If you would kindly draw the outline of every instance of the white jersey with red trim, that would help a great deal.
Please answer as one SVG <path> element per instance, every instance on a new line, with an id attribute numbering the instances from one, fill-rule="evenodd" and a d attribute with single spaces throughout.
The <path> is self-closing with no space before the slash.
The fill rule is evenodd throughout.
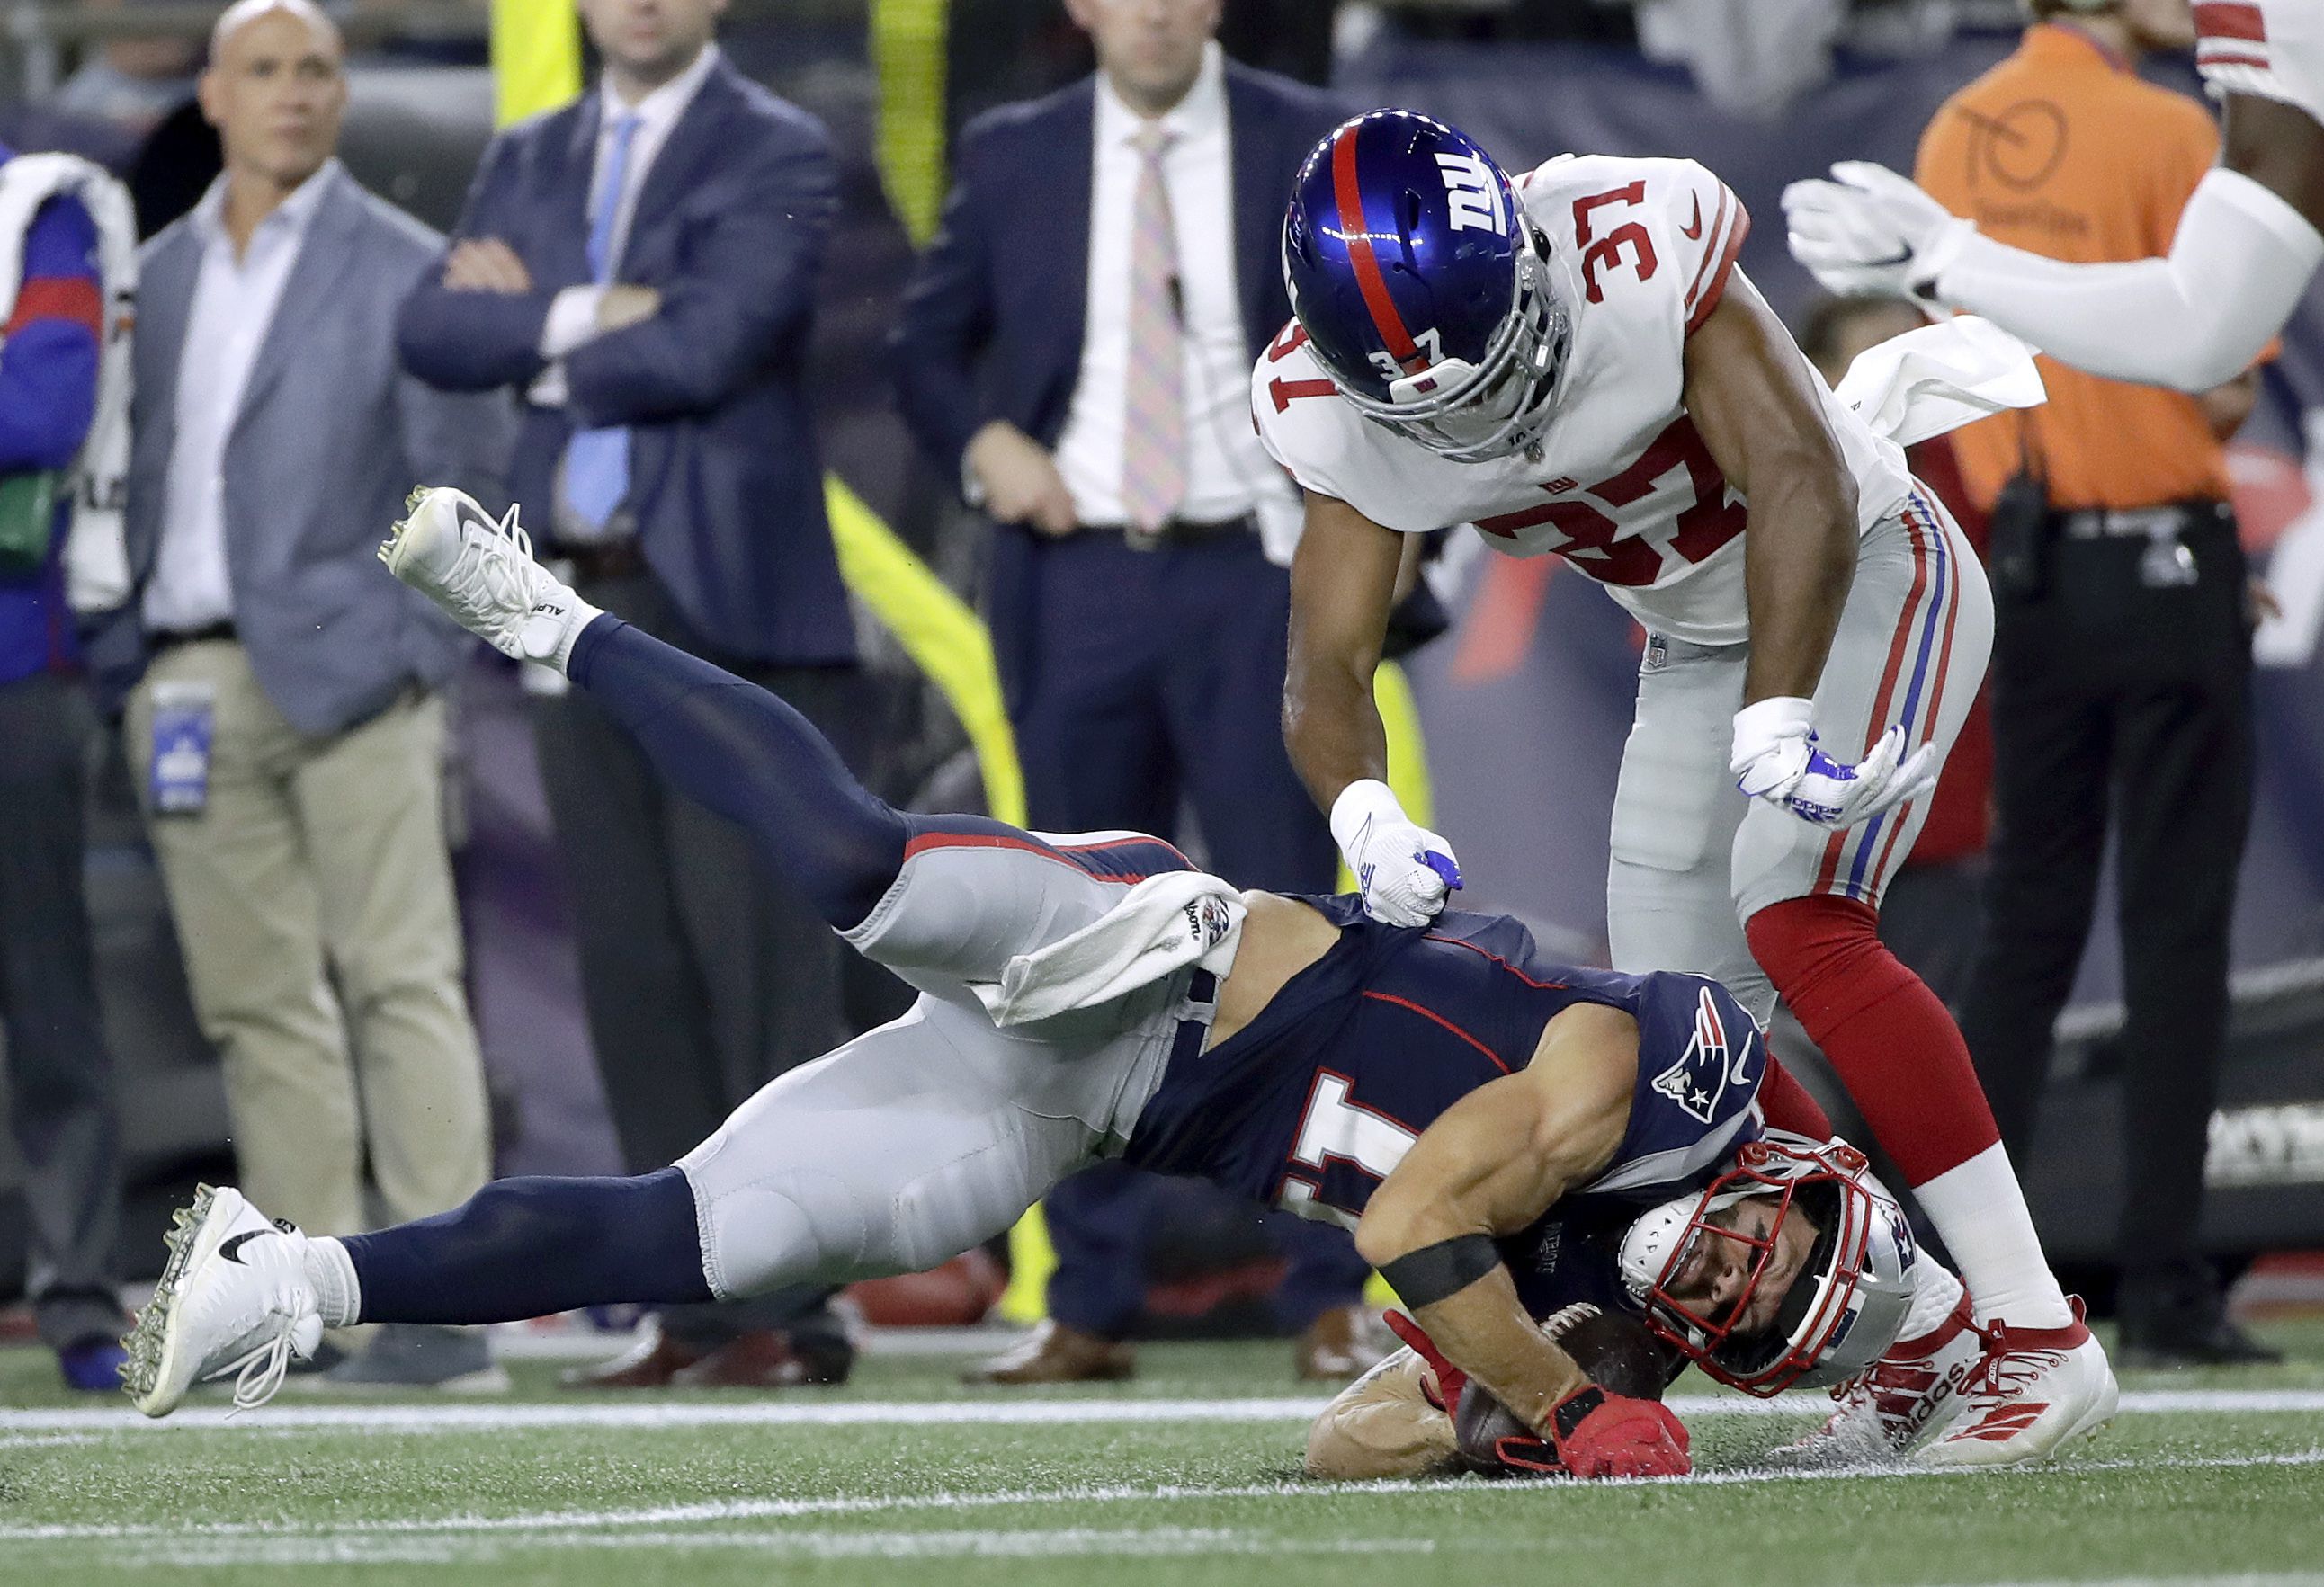
<path id="1" fill-rule="evenodd" d="M 2199 35 L 2197 64 L 2209 87 L 2216 94 L 2240 93 L 2274 99 L 2300 109 L 2324 125 L 2324 0 L 2205 0 L 2193 7 Z"/>
<path id="2" fill-rule="evenodd" d="M 1573 321 L 1554 417 L 1535 452 L 1483 463 L 1453 463 L 1363 417 L 1339 396 L 1295 321 L 1257 361 L 1253 381 L 1254 417 L 1266 447 L 1305 489 L 1342 500 L 1384 527 L 1410 534 L 1471 522 L 1493 548 L 1517 557 L 1556 553 L 1598 582 L 1652 631 L 1699 645 L 1734 644 L 1748 634 L 1741 546 L 1746 513 L 1682 407 L 1684 341 L 1720 301 L 1750 219 L 1729 188 L 1694 161 L 1565 155 L 1550 161 L 1516 182 L 1521 200 L 1549 243 L 1553 285 Z M 1857 483 L 1863 529 L 1895 513 L 1911 488 L 1902 453 L 1827 393 L 1824 405 Z"/>

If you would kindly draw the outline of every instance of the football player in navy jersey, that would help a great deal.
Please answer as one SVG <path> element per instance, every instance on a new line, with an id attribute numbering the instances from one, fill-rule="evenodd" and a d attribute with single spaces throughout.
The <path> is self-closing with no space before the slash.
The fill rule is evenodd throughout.
<path id="1" fill-rule="evenodd" d="M 1530 1319 L 1571 1298 L 1644 1311 L 1661 1335 L 1723 1379 L 1760 1393 L 1855 1376 L 1906 1328 L 1959 1309 L 1960 1285 L 1914 1252 L 1901 1215 L 1780 1070 L 1752 1021 L 1716 981 L 1683 974 L 1628 976 L 1545 962 L 1516 921 L 1449 912 L 1429 931 L 1372 922 L 1355 899 L 1240 893 L 1139 833 L 1034 834 L 984 817 L 908 815 L 864 791 L 807 721 L 779 700 L 590 607 L 535 562 L 512 514 L 497 526 L 459 491 L 423 491 L 382 554 L 393 572 L 509 655 L 557 668 L 613 711 L 677 788 L 741 825 L 851 944 L 920 990 L 908 1014 L 771 1083 L 677 1166 L 636 1178 L 502 1179 L 452 1213 L 369 1234 L 317 1238 L 268 1220 L 232 1189 L 205 1189 L 172 1234 L 168 1271 L 131 1339 L 130 1391 L 148 1415 L 166 1415 L 195 1381 L 237 1372 L 236 1403 L 261 1404 L 325 1327 L 389 1319 L 475 1325 L 617 1300 L 671 1304 L 925 1269 L 1005 1230 L 1060 1177 L 1101 1156 L 1211 1179 L 1259 1198 L 1346 1223 L 1441 1351 L 1539 1434 L 1574 1476 L 1678 1474 L 1689 1470 L 1684 1431 L 1661 1405 L 1599 1389 Z M 1766 1119 L 1805 1130 L 1803 1145 L 1766 1139 Z"/>

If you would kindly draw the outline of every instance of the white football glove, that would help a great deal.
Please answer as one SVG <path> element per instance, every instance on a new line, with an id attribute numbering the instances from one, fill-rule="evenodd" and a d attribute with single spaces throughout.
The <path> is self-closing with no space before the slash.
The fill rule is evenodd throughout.
<path id="1" fill-rule="evenodd" d="M 1791 252 L 1827 289 L 1840 295 L 1882 294 L 1932 303 L 1935 281 L 1976 232 L 1973 223 L 1954 216 L 1911 180 L 1875 162 L 1840 161 L 1831 167 L 1834 180 L 1805 179 L 1789 184 L 1783 195 Z"/>
<path id="2" fill-rule="evenodd" d="M 1811 824 L 1835 830 L 1851 827 L 1922 795 L 1935 784 L 1940 769 L 1933 743 L 1906 756 L 1904 729 L 1892 724 L 1864 760 L 1851 766 L 1834 761 L 1819 748 L 1812 725 L 1812 701 L 1795 697 L 1775 697 L 1747 706 L 1736 714 L 1730 767 L 1743 794 L 1769 801 Z"/>
<path id="3" fill-rule="evenodd" d="M 1331 816 L 1331 829 L 1357 885 L 1367 914 L 1387 924 L 1409 927 L 1425 926 L 1443 908 L 1450 891 L 1462 887 L 1459 868 L 1446 839 L 1408 820 L 1392 791 L 1378 780 L 1365 779 L 1350 784 L 1335 801 Z"/>

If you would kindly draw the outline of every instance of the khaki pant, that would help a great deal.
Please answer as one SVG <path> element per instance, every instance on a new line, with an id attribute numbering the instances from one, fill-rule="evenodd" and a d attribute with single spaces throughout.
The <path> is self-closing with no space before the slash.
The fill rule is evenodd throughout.
<path id="1" fill-rule="evenodd" d="M 161 654 L 129 702 L 126 748 L 166 885 L 199 1022 L 222 1060 L 244 1190 L 261 1209 L 322 1234 L 365 1229 L 361 1184 L 365 1154 L 392 1222 L 432 1215 L 461 1203 L 489 1178 L 489 1140 L 481 1059 L 462 986 L 462 944 L 442 821 L 443 702 L 414 692 L 373 719 L 337 735 L 309 738 L 290 727 L 264 695 L 239 644 L 221 640 L 180 646 Z M 152 811 L 151 776 L 153 684 L 176 680 L 208 682 L 217 695 L 206 809 L 189 815 Z"/>

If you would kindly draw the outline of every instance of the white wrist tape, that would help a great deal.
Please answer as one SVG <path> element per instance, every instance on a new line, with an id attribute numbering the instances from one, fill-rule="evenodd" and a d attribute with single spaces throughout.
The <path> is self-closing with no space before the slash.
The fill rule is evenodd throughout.
<path id="1" fill-rule="evenodd" d="M 1735 715 L 1729 768 L 1738 773 L 1762 752 L 1788 738 L 1805 738 L 1812 728 L 1812 701 L 1803 697 L 1774 697 L 1744 706 Z"/>
<path id="2" fill-rule="evenodd" d="M 1409 821 L 1392 789 L 1378 779 L 1361 779 L 1348 784 L 1335 800 L 1330 816 L 1330 830 L 1343 854 L 1351 854 L 1353 843 L 1370 820 Z"/>

